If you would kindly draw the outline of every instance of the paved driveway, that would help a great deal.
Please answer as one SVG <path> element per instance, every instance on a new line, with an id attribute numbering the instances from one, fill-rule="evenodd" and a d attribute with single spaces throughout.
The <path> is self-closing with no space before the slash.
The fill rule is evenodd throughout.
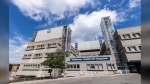
<path id="1" fill-rule="evenodd" d="M 37 81 L 32 82 L 31 80 L 31 82 L 13 83 L 14 84 L 141 84 L 141 75 L 139 74 L 130 74 L 126 75 L 115 75 L 109 76 L 93 77 L 84 77 L 72 78 L 74 77 L 70 78 L 57 79 L 51 80 L 45 80 L 39 81 L 35 82 Z"/>

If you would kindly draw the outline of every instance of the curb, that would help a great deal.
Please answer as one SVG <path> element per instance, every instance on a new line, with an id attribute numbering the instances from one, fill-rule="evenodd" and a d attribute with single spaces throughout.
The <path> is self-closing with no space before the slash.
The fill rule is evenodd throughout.
<path id="1" fill-rule="evenodd" d="M 129 75 L 127 74 L 116 74 L 114 75 L 104 75 L 90 76 L 86 76 L 72 77 L 64 78 L 52 79 L 54 80 L 50 79 L 39 80 L 27 81 L 20 82 L 8 83 L 11 84 L 29 84 L 42 82 L 53 81 L 63 80 L 70 79 L 82 78 L 93 77 L 101 77 L 110 76 L 114 76 L 125 75 Z M 132 75 L 132 74 L 131 73 L 131 75 Z"/>

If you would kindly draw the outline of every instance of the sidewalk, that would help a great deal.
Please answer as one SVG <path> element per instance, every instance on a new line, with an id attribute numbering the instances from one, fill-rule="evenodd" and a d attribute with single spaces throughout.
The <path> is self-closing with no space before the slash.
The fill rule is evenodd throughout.
<path id="1" fill-rule="evenodd" d="M 114 75 L 104 75 L 98 76 L 100 75 L 96 76 L 87 76 L 73 77 L 62 78 L 54 79 L 46 79 L 40 80 L 26 81 L 20 82 L 8 83 L 11 84 L 27 84 L 38 83 L 43 82 L 54 81 L 63 80 L 70 79 L 79 78 L 92 77 L 101 77 L 108 76 L 112 76 L 125 75 L 129 75 L 127 74 L 116 74 Z"/>

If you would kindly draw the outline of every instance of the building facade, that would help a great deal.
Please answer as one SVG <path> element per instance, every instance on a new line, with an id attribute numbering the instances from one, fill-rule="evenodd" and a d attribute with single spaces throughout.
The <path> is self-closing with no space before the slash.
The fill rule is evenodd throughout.
<path id="1" fill-rule="evenodd" d="M 100 55 L 101 48 L 103 43 L 103 40 L 95 40 L 93 41 L 89 41 L 76 43 L 72 44 L 75 48 L 78 51 L 79 55 L 78 57 L 67 57 L 66 60 L 67 63 L 69 68 L 67 68 L 65 72 L 68 73 L 70 74 L 68 75 L 74 75 L 72 76 L 76 75 L 74 74 L 79 75 L 81 72 L 87 74 L 85 75 L 92 74 L 95 72 L 102 73 L 106 71 L 110 72 L 117 71 L 118 69 L 116 63 L 115 57 L 112 55 Z"/>
<path id="2" fill-rule="evenodd" d="M 49 75 L 48 70 L 49 68 L 50 67 L 41 65 L 41 64 L 45 59 L 46 61 L 47 54 L 50 53 L 56 52 L 57 49 L 61 49 L 67 53 L 66 57 L 73 56 L 77 56 L 77 52 L 70 50 L 73 50 L 71 46 L 71 28 L 70 30 L 69 26 L 60 26 L 62 27 L 58 27 L 49 29 L 42 30 L 35 32 L 32 38 L 32 41 L 28 44 L 21 61 L 20 66 L 17 72 L 17 75 L 20 76 L 32 76 L 43 75 L 47 76 Z M 55 74 L 57 74 L 60 72 L 58 71 L 59 72 Z M 54 74 L 54 72 L 51 73 Z"/>
<path id="3" fill-rule="evenodd" d="M 79 55 L 79 57 L 92 56 L 99 56 L 100 55 L 100 51 L 103 41 L 104 40 L 96 40 L 92 41 L 88 41 L 75 43 L 72 43 L 72 45 L 75 49 L 76 50 L 78 51 Z"/>
<path id="4" fill-rule="evenodd" d="M 134 72 L 135 71 L 140 71 L 140 67 L 139 69 L 141 58 L 141 34 L 140 27 L 135 27 L 119 29 L 115 31 L 115 30 L 111 22 L 110 17 L 105 17 L 101 20 L 101 24 L 102 33 L 104 37 L 104 40 L 98 40 L 82 42 L 74 43 L 73 42 L 71 46 L 71 32 L 72 32 L 69 26 L 62 26 L 54 28 L 51 28 L 34 32 L 31 42 L 28 44 L 21 61 L 20 66 L 16 74 L 16 75 L 21 76 L 36 76 L 40 75 L 49 76 L 48 69 L 51 69 L 47 66 L 45 66 L 41 65 L 42 62 L 46 60 L 47 54 L 50 53 L 56 52 L 57 49 L 61 49 L 62 51 L 66 52 L 65 60 L 65 64 L 66 62 L 68 67 L 69 68 L 65 69 L 65 73 L 74 74 L 74 73 L 78 74 L 81 72 L 87 73 L 100 72 L 106 72 L 104 71 L 112 72 L 116 71 L 119 69 L 127 69 Z M 58 74 L 62 73 L 62 70 L 58 69 L 57 70 L 53 70 L 52 75 L 55 74 L 59 75 Z"/>
<path id="5" fill-rule="evenodd" d="M 117 29 L 114 35 L 114 37 L 117 43 L 117 50 L 119 54 L 119 56 L 121 59 L 121 61 L 124 65 L 125 69 L 131 70 L 129 71 L 132 72 L 136 72 L 138 71 L 139 73 L 140 69 L 141 55 L 141 28 L 140 26 L 136 26 L 136 27 L 125 28 Z"/>
<path id="6" fill-rule="evenodd" d="M 114 71 L 118 70 L 114 56 L 108 55 L 101 55 L 97 56 L 92 56 L 78 57 L 73 57 L 75 58 L 70 57 L 66 58 L 66 61 L 69 67 L 69 68 L 65 70 L 67 71 Z"/>

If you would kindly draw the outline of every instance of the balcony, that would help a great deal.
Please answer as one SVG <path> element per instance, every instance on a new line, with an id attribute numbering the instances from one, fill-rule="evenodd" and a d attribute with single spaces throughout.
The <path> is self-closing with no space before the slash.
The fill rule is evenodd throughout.
<path id="1" fill-rule="evenodd" d="M 27 48 L 26 51 L 34 50 L 34 48 Z"/>
<path id="2" fill-rule="evenodd" d="M 27 46 L 26 51 L 34 50 L 34 46 Z"/>
<path id="3" fill-rule="evenodd" d="M 23 56 L 22 60 L 23 59 L 30 59 L 32 57 L 30 56 Z"/>
<path id="4" fill-rule="evenodd" d="M 24 67 L 21 69 L 26 70 L 39 70 L 39 67 Z"/>
<path id="5" fill-rule="evenodd" d="M 32 58 L 34 59 L 38 59 L 44 57 L 42 55 L 38 56 L 40 55 L 36 56 L 36 55 Z"/>
<path id="6" fill-rule="evenodd" d="M 57 48 L 57 45 L 51 45 L 46 48 Z"/>
<path id="7" fill-rule="evenodd" d="M 45 47 L 37 47 L 36 50 L 43 49 L 45 49 Z"/>

